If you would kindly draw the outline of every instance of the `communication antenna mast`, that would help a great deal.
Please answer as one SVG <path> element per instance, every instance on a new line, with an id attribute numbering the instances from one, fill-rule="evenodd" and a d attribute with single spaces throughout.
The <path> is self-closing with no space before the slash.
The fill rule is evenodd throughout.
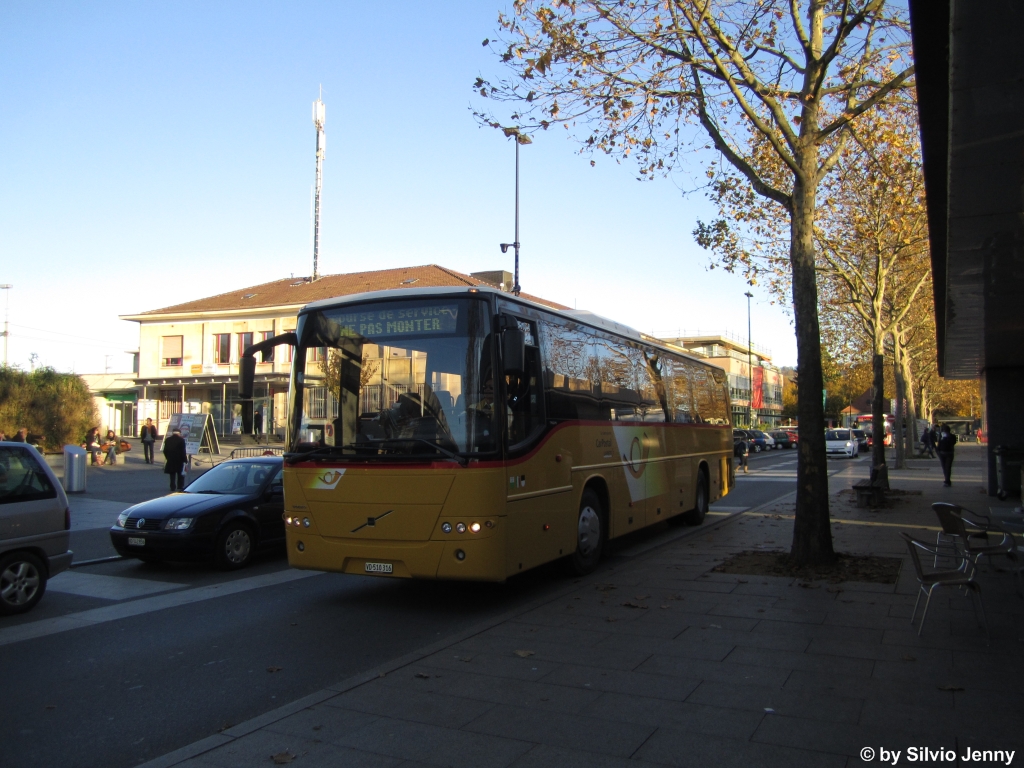
<path id="1" fill-rule="evenodd" d="M 319 235 L 320 223 L 320 201 L 321 195 L 323 162 L 325 154 L 325 106 L 320 97 L 313 103 L 312 114 L 313 122 L 317 132 L 316 147 L 316 173 L 314 199 L 313 255 L 313 262 L 312 281 L 319 279 L 318 268 Z"/>

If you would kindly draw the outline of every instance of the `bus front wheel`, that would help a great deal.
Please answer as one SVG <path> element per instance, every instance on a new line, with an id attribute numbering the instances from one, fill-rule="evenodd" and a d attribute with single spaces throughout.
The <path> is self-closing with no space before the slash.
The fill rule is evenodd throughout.
<path id="1" fill-rule="evenodd" d="M 602 503 L 597 493 L 592 489 L 587 488 L 582 495 L 578 517 L 576 550 L 567 560 L 571 572 L 577 575 L 585 575 L 595 570 L 600 561 L 603 551 L 605 539 L 605 520 Z"/>

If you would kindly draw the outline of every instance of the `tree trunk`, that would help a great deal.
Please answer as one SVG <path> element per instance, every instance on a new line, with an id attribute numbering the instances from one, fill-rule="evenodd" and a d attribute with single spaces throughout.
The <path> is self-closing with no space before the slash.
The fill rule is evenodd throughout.
<path id="1" fill-rule="evenodd" d="M 903 343 L 903 336 L 901 332 L 898 336 L 901 353 L 900 360 L 906 400 L 906 406 L 905 413 L 908 427 L 905 439 L 905 451 L 908 458 L 913 456 L 915 452 L 915 447 L 919 438 L 916 416 L 917 410 L 914 389 L 914 377 L 911 357 L 907 352 L 906 347 Z"/>
<path id="2" fill-rule="evenodd" d="M 905 387 L 901 364 L 901 356 L 902 350 L 897 333 L 894 336 L 894 371 L 895 391 L 894 428 L 893 444 L 895 451 L 895 469 L 906 469 L 905 456 L 904 428 L 903 421 L 904 417 Z"/>
<path id="3" fill-rule="evenodd" d="M 884 339 L 877 330 L 873 344 L 874 348 L 872 361 L 873 373 L 872 400 L 872 466 L 876 467 L 885 463 L 885 453 L 884 440 L 885 432 L 884 395 Z"/>
<path id="4" fill-rule="evenodd" d="M 793 192 L 791 218 L 791 246 L 790 251 L 794 315 L 798 349 L 798 401 L 797 406 L 800 431 L 796 504 L 791 557 L 797 564 L 814 564 L 831 563 L 835 560 L 830 525 L 827 461 L 825 448 L 824 429 L 823 377 L 813 234 L 816 188 L 797 177 Z M 804 172 L 803 179 L 815 179 L 816 152 L 807 151 L 808 168 Z"/>

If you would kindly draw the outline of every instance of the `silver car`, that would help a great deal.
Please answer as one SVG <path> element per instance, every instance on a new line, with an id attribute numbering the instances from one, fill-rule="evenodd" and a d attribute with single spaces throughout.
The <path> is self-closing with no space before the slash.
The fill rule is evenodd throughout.
<path id="1" fill-rule="evenodd" d="M 70 567 L 73 554 L 69 549 L 70 511 L 66 495 L 52 470 L 33 446 L 24 443 L 0 442 L 0 615 L 22 613 L 34 607 L 44 594 L 47 580 Z"/>

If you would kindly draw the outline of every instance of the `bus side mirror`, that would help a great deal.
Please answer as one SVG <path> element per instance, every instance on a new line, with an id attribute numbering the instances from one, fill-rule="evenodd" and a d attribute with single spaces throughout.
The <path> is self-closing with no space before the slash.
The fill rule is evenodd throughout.
<path id="1" fill-rule="evenodd" d="M 239 377 L 238 394 L 239 398 L 244 400 L 252 398 L 254 386 L 254 381 L 256 369 L 256 359 L 254 355 L 243 355 L 239 360 Z"/>
<path id="2" fill-rule="evenodd" d="M 502 356 L 505 373 L 522 373 L 525 369 L 525 333 L 517 327 L 504 329 L 502 336 Z"/>
<path id="3" fill-rule="evenodd" d="M 295 332 L 290 332 L 271 337 L 248 347 L 244 350 L 239 362 L 239 378 L 238 395 L 240 400 L 248 400 L 252 398 L 257 360 L 255 355 L 265 353 L 277 346 L 284 345 L 297 346 L 297 338 Z"/>

